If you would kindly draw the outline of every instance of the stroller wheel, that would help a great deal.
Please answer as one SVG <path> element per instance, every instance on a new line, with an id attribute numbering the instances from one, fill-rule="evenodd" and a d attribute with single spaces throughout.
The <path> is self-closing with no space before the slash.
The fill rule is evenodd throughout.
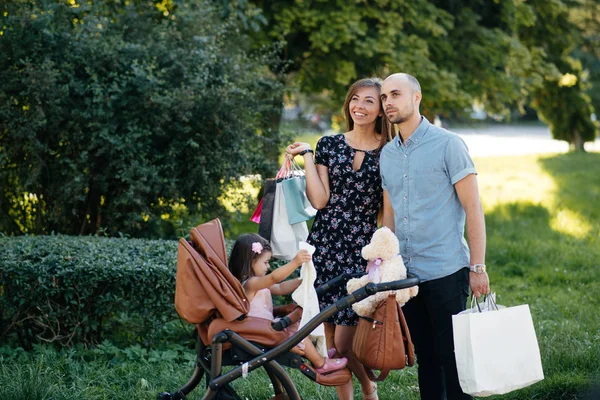
<path id="1" fill-rule="evenodd" d="M 157 394 L 157 400 L 187 400 L 187 398 L 183 392 L 179 391 L 175 393 L 162 392 Z"/>

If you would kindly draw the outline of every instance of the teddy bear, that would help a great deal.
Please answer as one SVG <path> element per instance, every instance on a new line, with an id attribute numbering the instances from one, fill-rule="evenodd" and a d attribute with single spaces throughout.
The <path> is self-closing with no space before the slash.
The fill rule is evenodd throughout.
<path id="1" fill-rule="evenodd" d="M 346 287 L 349 294 L 364 286 L 369 282 L 379 283 L 399 280 L 407 278 L 407 271 L 399 251 L 399 242 L 395 234 L 388 227 L 383 227 L 374 232 L 372 237 L 370 243 L 362 248 L 362 257 L 368 261 L 367 270 L 367 274 L 359 278 L 353 278 L 348 281 Z M 368 297 L 352 305 L 353 310 L 360 316 L 371 317 L 379 304 L 386 299 L 392 291 L 384 291 Z M 411 298 L 417 295 L 418 291 L 418 286 L 412 287 L 395 291 L 398 304 L 402 306 Z"/>

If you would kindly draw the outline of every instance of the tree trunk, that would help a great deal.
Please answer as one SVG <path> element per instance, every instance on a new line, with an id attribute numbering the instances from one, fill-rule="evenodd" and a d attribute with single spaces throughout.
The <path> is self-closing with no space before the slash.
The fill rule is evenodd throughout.
<path id="1" fill-rule="evenodd" d="M 578 131 L 575 131 L 572 139 L 570 144 L 570 148 L 572 151 L 581 152 L 585 152 L 584 143 L 585 143 L 581 135 Z"/>
<path id="2" fill-rule="evenodd" d="M 99 227 L 100 221 L 99 209 L 100 205 L 100 192 L 96 181 L 93 177 L 89 185 L 89 190 L 87 200 L 87 205 L 85 214 L 83 215 L 81 227 L 78 235 L 89 234 L 93 234 L 97 233 Z M 87 214 L 90 216 L 88 224 Z"/>

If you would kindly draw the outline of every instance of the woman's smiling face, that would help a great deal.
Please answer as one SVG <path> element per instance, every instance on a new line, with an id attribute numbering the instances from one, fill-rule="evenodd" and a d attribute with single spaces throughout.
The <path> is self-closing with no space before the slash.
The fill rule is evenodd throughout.
<path id="1" fill-rule="evenodd" d="M 374 124 L 377 118 L 380 116 L 381 108 L 379 96 L 379 92 L 374 87 L 364 87 L 358 89 L 352 96 L 348 106 L 351 117 L 355 125 L 363 125 Z"/>

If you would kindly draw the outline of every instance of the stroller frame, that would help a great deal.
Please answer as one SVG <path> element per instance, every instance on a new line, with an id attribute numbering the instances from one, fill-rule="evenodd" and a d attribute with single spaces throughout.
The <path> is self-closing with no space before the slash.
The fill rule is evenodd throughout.
<path id="1" fill-rule="evenodd" d="M 314 329 L 338 311 L 342 310 L 367 297 L 382 291 L 397 290 L 408 288 L 419 284 L 419 277 L 409 273 L 406 279 L 391 282 L 371 283 L 331 304 L 285 341 L 271 348 L 248 340 L 228 328 L 213 335 L 210 345 L 205 344 L 199 334 L 197 338 L 195 369 L 188 382 L 174 392 L 163 392 L 158 394 L 157 400 L 185 400 L 187 395 L 198 386 L 204 376 L 206 377 L 206 392 L 201 399 L 205 400 L 220 398 L 242 400 L 229 385 L 233 381 L 259 368 L 264 367 L 272 383 L 274 394 L 273 399 L 281 400 L 285 399 L 300 400 L 301 397 L 287 372 L 283 369 L 282 365 L 297 369 L 310 379 L 324 385 L 338 385 L 348 381 L 351 377 L 350 372 L 346 369 L 324 377 L 335 376 L 328 381 L 319 379 L 322 377 L 304 362 L 301 356 L 289 351 L 311 333 Z M 352 276 L 343 274 L 317 288 L 317 292 L 325 292 L 332 287 L 342 284 Z M 290 316 L 287 316 L 272 324 L 274 331 L 280 331 L 291 324 Z M 235 366 L 230 370 L 223 374 L 223 366 Z"/>
<path id="2" fill-rule="evenodd" d="M 197 344 L 197 353 L 196 366 L 192 376 L 189 381 L 174 393 L 159 393 L 157 400 L 184 400 L 191 391 L 196 388 L 206 373 L 207 390 L 202 400 L 216 399 L 220 389 L 228 392 L 233 399 L 242 399 L 227 385 L 243 375 L 243 367 L 239 364 L 245 360 L 230 355 L 235 348 L 240 349 L 253 357 L 247 363 L 248 372 L 264 366 L 271 380 L 275 394 L 275 399 L 284 399 L 285 393 L 290 400 L 300 400 L 301 398 L 290 377 L 281 366 L 281 364 L 298 369 L 310 378 L 311 371 L 302 361 L 300 356 L 288 352 L 313 331 L 319 325 L 339 310 L 346 308 L 367 297 L 382 291 L 403 289 L 419 284 L 419 278 L 412 274 L 408 274 L 408 279 L 377 284 L 369 283 L 364 287 L 341 299 L 324 310 L 282 344 L 269 350 L 246 340 L 231 330 L 225 330 L 214 336 L 210 350 L 210 354 L 206 354 L 208 349 L 198 337 Z M 223 375 L 222 368 L 226 365 L 239 365 Z M 232 343 L 229 356 L 223 350 L 223 343 Z"/>

